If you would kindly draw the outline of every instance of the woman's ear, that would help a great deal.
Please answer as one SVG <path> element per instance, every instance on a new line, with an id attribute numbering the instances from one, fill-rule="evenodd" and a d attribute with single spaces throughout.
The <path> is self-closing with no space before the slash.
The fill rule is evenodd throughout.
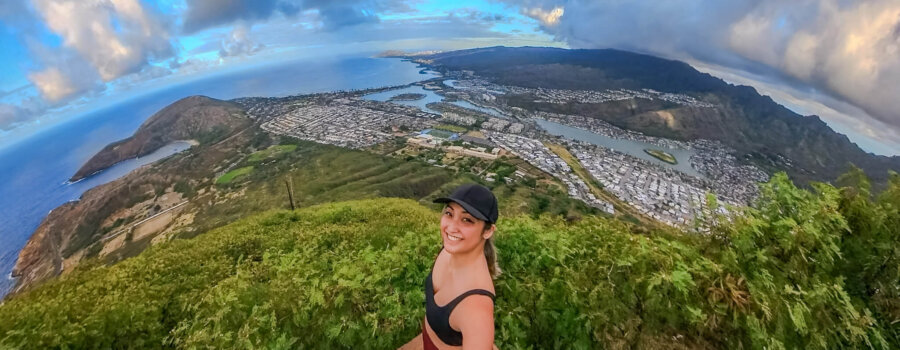
<path id="1" fill-rule="evenodd" d="M 491 224 L 491 227 L 488 229 L 484 231 L 482 235 L 484 239 L 488 239 L 492 237 L 496 229 L 496 225 L 495 224 Z"/>

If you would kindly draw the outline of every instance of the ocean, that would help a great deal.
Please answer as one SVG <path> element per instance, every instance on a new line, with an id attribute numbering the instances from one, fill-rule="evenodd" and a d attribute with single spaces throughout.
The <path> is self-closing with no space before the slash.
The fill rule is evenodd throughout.
<path id="1" fill-rule="evenodd" d="M 0 298 L 6 294 L 16 282 L 9 276 L 20 251 L 36 228 L 51 210 L 66 202 L 76 200 L 88 189 L 114 180 L 141 166 L 187 148 L 185 144 L 173 144 L 151 155 L 124 162 L 76 183 L 68 183 L 68 179 L 92 156 L 109 143 L 131 136 L 144 121 L 158 110 L 184 97 L 195 95 L 203 95 L 219 99 L 256 96 L 282 96 L 340 90 L 361 89 L 406 84 L 434 77 L 430 74 L 421 74 L 414 64 L 396 59 L 344 56 L 346 57 L 307 58 L 211 76 L 177 85 L 78 116 L 35 134 L 12 145 L 0 149 Z"/>

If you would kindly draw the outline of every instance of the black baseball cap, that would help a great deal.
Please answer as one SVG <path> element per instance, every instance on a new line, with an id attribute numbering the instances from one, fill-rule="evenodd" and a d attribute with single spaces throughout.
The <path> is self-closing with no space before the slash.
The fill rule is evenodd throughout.
<path id="1" fill-rule="evenodd" d="M 476 184 L 465 184 L 456 188 L 450 196 L 438 198 L 433 201 L 435 203 L 441 203 L 456 202 L 473 216 L 481 220 L 491 223 L 496 223 L 498 218 L 498 207 L 497 200 L 493 193 L 486 187 Z"/>

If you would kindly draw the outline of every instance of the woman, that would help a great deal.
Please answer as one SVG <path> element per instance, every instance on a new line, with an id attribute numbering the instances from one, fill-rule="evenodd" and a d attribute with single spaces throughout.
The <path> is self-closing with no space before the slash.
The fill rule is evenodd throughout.
<path id="1" fill-rule="evenodd" d="M 497 200 L 490 190 L 476 183 L 459 186 L 449 197 L 435 199 L 434 203 L 447 203 L 442 212 L 440 229 L 443 245 L 425 282 L 426 315 L 423 321 L 423 332 L 400 349 L 494 349 L 494 323 L 493 312 L 495 295 L 493 281 L 500 273 L 492 238 L 496 228 L 495 224 L 498 218 Z"/>

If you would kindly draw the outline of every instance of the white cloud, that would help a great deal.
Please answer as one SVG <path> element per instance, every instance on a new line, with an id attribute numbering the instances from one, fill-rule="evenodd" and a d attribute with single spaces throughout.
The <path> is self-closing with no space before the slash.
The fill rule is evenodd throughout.
<path id="1" fill-rule="evenodd" d="M 772 11 L 773 5 L 759 6 L 730 27 L 730 39 L 727 45 L 746 58 L 777 68 L 788 75 L 829 91 L 861 107 L 880 120 L 896 127 L 900 127 L 900 90 L 900 4 L 897 0 L 876 0 L 842 5 L 834 0 L 807 1 L 802 1 L 804 6 L 787 8 L 788 13 Z M 788 25 L 796 29 L 786 35 L 773 35 L 779 28 Z M 802 11 L 811 14 L 800 18 L 785 17 L 791 11 Z"/>
<path id="2" fill-rule="evenodd" d="M 242 23 L 236 25 L 232 31 L 220 44 L 219 56 L 222 57 L 251 55 L 263 49 L 264 45 L 256 42 L 250 38 L 250 26 Z"/>
<path id="3" fill-rule="evenodd" d="M 39 71 L 29 73 L 28 78 L 40 94 L 43 99 L 52 105 L 59 105 L 85 93 L 95 91 L 101 91 L 106 88 L 101 82 L 97 71 L 87 62 L 71 49 L 65 48 L 51 49 L 39 44 L 32 42 L 30 50 L 40 59 L 46 68 Z"/>
<path id="4" fill-rule="evenodd" d="M 42 93 L 45 98 L 51 101 L 55 101 L 60 100 L 77 92 L 80 92 L 78 88 L 71 79 L 67 76 L 57 67 L 51 67 L 42 71 L 31 74 L 30 77 L 32 81 Z"/>
<path id="5" fill-rule="evenodd" d="M 161 60 L 174 54 L 166 27 L 159 18 L 145 10 L 139 0 L 111 0 L 89 1 L 65 0 L 33 0 L 34 7 L 49 29 L 61 37 L 64 49 L 77 53 L 77 57 L 69 58 L 84 60 L 103 81 L 110 81 L 128 74 L 138 72 L 152 60 Z M 45 68 L 28 76 L 46 99 L 52 102 L 63 100 L 84 90 L 77 88 L 87 84 L 76 81 L 85 77 L 79 72 L 78 76 L 68 74 L 73 73 L 59 66 L 45 63 Z M 44 51 L 40 56 L 42 60 L 52 60 L 54 53 Z M 56 56 L 64 54 L 57 51 Z"/>
<path id="6" fill-rule="evenodd" d="M 839 0 L 749 0 L 721 1 L 715 0 L 619 1 L 537 0 L 506 0 L 505 2 L 519 5 L 526 14 L 532 9 L 564 8 L 565 12 L 549 27 L 539 10 L 532 17 L 542 21 L 542 29 L 575 48 L 616 48 L 651 53 L 672 58 L 713 63 L 737 69 L 756 71 L 762 66 L 813 87 L 859 107 L 883 126 L 900 130 L 900 68 L 900 0 L 843 1 Z M 858 122 L 868 123 L 873 120 L 859 115 Z"/>
<path id="7" fill-rule="evenodd" d="M 539 7 L 536 7 L 528 9 L 523 9 L 523 13 L 528 16 L 536 19 L 546 26 L 554 26 L 558 23 L 560 18 L 564 15 L 565 11 L 563 7 L 558 6 L 549 10 L 545 10 Z"/>
<path id="8" fill-rule="evenodd" d="M 695 61 L 688 62 L 702 72 L 711 74 L 733 84 L 752 86 L 761 94 L 769 96 L 776 102 L 785 106 L 802 115 L 819 115 L 833 130 L 846 135 L 864 150 L 883 155 L 900 155 L 900 131 L 885 124 L 854 105 L 835 99 L 812 90 L 799 89 L 771 77 L 765 77 L 734 69 Z"/>

